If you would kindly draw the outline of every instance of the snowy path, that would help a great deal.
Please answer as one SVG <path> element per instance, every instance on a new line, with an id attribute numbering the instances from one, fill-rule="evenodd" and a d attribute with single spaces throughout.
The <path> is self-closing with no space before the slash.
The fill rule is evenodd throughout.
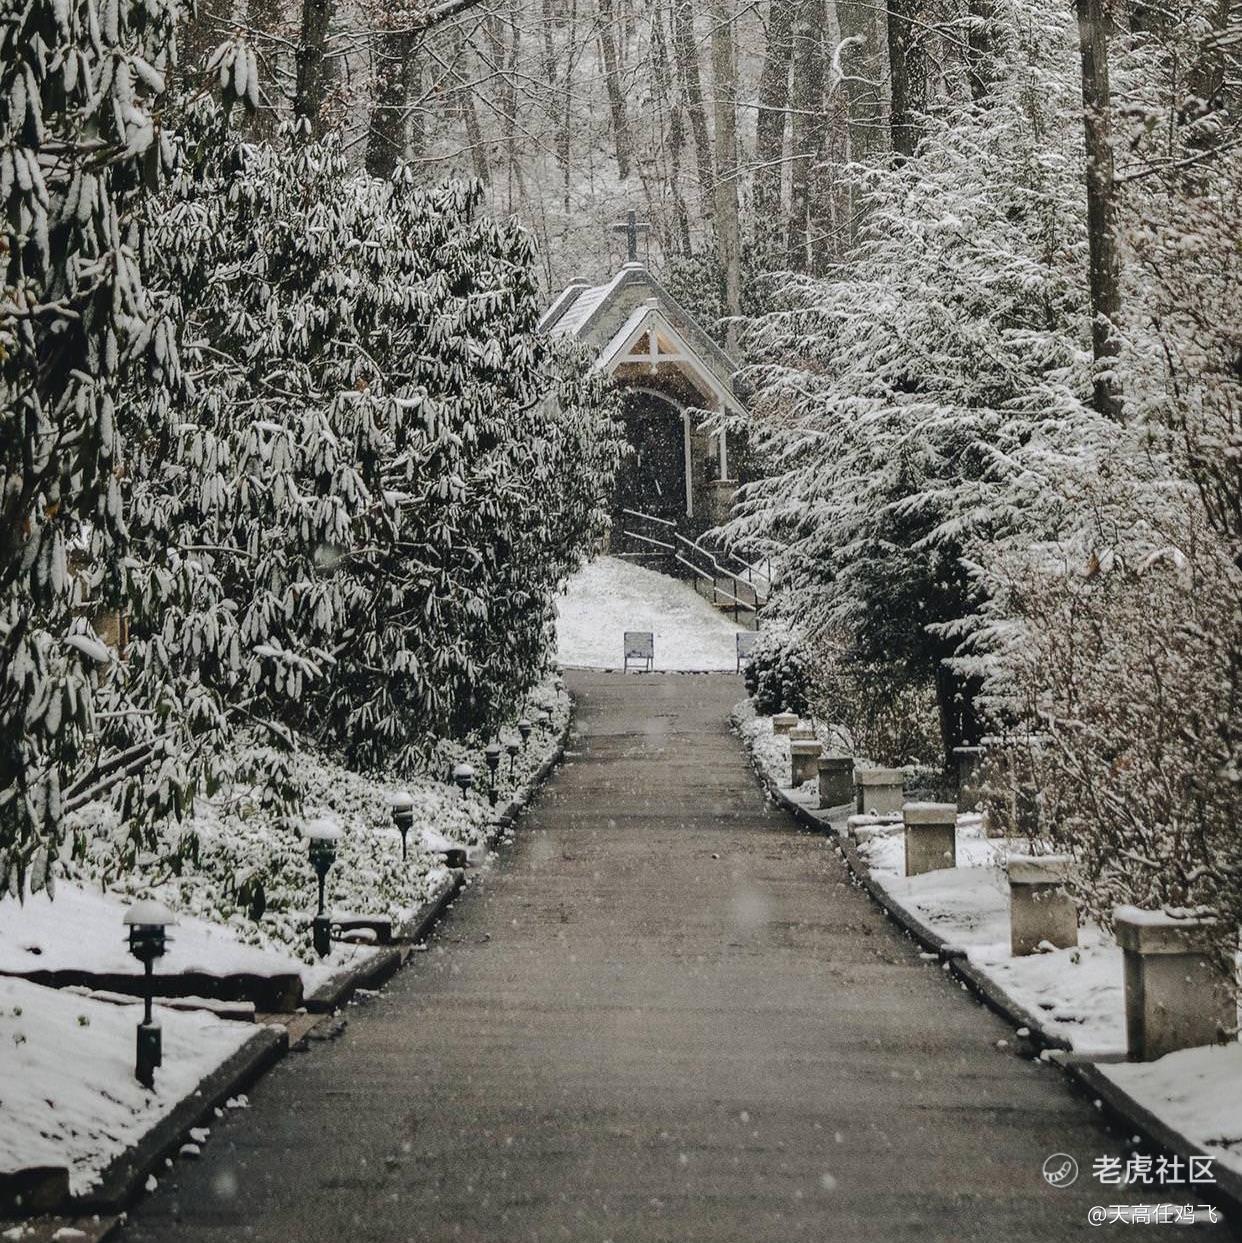
<path id="1" fill-rule="evenodd" d="M 656 670 L 734 671 L 736 667 L 736 634 L 739 628 L 730 618 L 714 608 L 687 583 L 617 558 L 604 556 L 589 563 L 569 581 L 565 596 L 558 600 L 557 642 L 559 663 L 568 667 L 615 669 L 623 664 L 623 635 L 626 630 L 652 631 Z"/>
<path id="2" fill-rule="evenodd" d="M 1087 1226 L 1088 1207 L 1146 1197 L 1096 1185 L 1087 1174 L 1063 1191 L 1044 1184 L 1040 1167 L 1052 1152 L 1071 1152 L 1083 1163 L 1121 1151 L 1087 1103 L 1070 1096 L 1059 1073 L 1015 1052 L 1013 1032 L 955 987 L 852 886 L 832 849 L 767 807 L 725 718 L 741 692 L 734 677 L 580 674 L 570 676 L 580 707 L 572 751 L 501 862 L 457 906 L 430 949 L 350 1019 L 342 1035 L 284 1063 L 252 1092 L 252 1109 L 222 1119 L 198 1162 L 177 1164 L 118 1237 L 126 1243 L 341 1243 L 570 1241 L 574 1243 L 867 1243 L 872 1240 L 1036 1241 L 1130 1237 L 1129 1229 Z M 1204 1227 L 1194 1239 L 1224 1237 Z"/>

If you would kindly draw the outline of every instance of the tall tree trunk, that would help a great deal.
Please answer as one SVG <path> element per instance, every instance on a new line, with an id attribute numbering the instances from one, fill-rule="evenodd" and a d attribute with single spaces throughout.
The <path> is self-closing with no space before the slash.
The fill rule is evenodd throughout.
<path id="1" fill-rule="evenodd" d="M 890 69 L 890 126 L 893 150 L 900 161 L 913 156 L 921 139 L 921 117 L 927 107 L 928 68 L 925 47 L 925 0 L 888 0 L 887 29 Z"/>
<path id="2" fill-rule="evenodd" d="M 740 315 L 740 295 L 741 273 L 737 130 L 736 125 L 737 72 L 734 24 L 736 17 L 731 0 L 713 0 L 711 44 L 714 97 L 714 122 L 716 145 L 716 193 L 715 198 L 717 245 L 724 282 L 724 310 L 729 319 L 726 329 L 726 349 L 736 354 L 738 335 L 736 317 Z"/>
<path id="3" fill-rule="evenodd" d="M 672 16 L 675 57 L 695 145 L 696 165 L 702 202 L 702 212 L 705 224 L 713 219 L 714 212 L 714 169 L 702 89 L 698 50 L 695 36 L 693 0 L 673 0 Z"/>
<path id="4" fill-rule="evenodd" d="M 307 124 L 311 137 L 318 136 L 322 130 L 322 111 L 329 79 L 329 68 L 326 57 L 328 35 L 335 10 L 335 0 L 303 0 L 301 28 L 297 57 L 296 91 L 294 109 L 296 117 Z"/>
<path id="5" fill-rule="evenodd" d="M 616 16 L 613 0 L 598 0 L 601 23 L 600 42 L 605 74 L 605 85 L 609 103 L 619 175 L 623 181 L 629 175 L 632 149 L 624 94 L 621 80 L 620 65 L 616 37 Z"/>
<path id="6" fill-rule="evenodd" d="M 1079 27 L 1086 162 L 1086 187 L 1093 358 L 1096 364 L 1093 403 L 1098 412 L 1118 421 L 1122 416 L 1121 390 L 1113 368 L 1121 348 L 1115 329 L 1120 309 L 1120 281 L 1116 234 L 1113 155 L 1109 137 L 1109 111 L 1112 103 L 1109 79 L 1108 31 L 1100 0 L 1076 0 Z"/>
<path id="7" fill-rule="evenodd" d="M 769 0 L 768 13 L 767 47 L 759 84 L 756 136 L 753 210 L 756 238 L 762 263 L 781 251 L 783 162 L 789 111 L 789 87 L 793 45 L 793 29 L 796 0 Z"/>
<path id="8" fill-rule="evenodd" d="M 668 151 L 669 157 L 668 186 L 673 216 L 665 243 L 669 253 L 689 254 L 691 249 L 689 217 L 681 185 L 682 154 L 685 144 L 685 130 L 682 104 L 673 82 L 664 25 L 664 10 L 661 0 L 653 0 L 651 21 L 651 45 L 657 98 L 668 112 Z"/>
<path id="9" fill-rule="evenodd" d="M 793 270 L 807 270 L 812 266 L 813 206 L 817 198 L 815 187 L 817 166 L 823 155 L 825 72 L 823 41 L 827 18 L 825 0 L 801 0 L 796 16 L 793 54 L 791 191 L 787 246 L 787 262 Z"/>
<path id="10" fill-rule="evenodd" d="M 377 60 L 366 149 L 366 167 L 374 177 L 388 177 L 396 162 L 410 156 L 412 131 L 410 112 L 417 76 L 415 37 L 406 31 L 391 31 L 377 39 Z"/>

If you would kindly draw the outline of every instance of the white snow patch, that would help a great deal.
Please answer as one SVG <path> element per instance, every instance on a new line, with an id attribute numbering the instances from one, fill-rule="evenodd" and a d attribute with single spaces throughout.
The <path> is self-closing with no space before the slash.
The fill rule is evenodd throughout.
<path id="1" fill-rule="evenodd" d="M 1176 1051 L 1152 1063 L 1123 1063 L 1099 1066 L 1099 1070 L 1162 1120 L 1236 1172 L 1242 1174 L 1242 1044 L 1235 1043 Z"/>
<path id="2" fill-rule="evenodd" d="M 0 1048 L 4 1048 L 3 1106 L 0 1110 L 0 1170 L 11 1171 L 35 1165 L 61 1165 L 69 1168 L 71 1191 L 81 1193 L 93 1186 L 105 1166 L 197 1087 L 203 1077 L 242 1046 L 255 1032 L 254 1026 L 223 1021 L 204 1014 L 155 1009 L 163 1031 L 163 1066 L 156 1072 L 155 1091 L 149 1092 L 134 1078 L 134 1011 L 14 979 L 0 977 Z"/>
<path id="3" fill-rule="evenodd" d="M 558 603 L 557 634 L 558 659 L 562 665 L 593 668 L 620 668 L 623 663 L 623 636 L 625 631 L 650 631 L 654 637 L 654 668 L 658 670 L 711 671 L 736 670 L 736 635 L 742 628 L 696 593 L 688 583 L 607 555 L 590 562 L 567 582 L 564 598 Z"/>

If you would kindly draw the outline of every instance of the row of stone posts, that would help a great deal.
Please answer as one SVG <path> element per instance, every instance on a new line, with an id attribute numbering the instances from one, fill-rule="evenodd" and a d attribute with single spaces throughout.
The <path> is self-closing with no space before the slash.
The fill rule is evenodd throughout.
<path id="1" fill-rule="evenodd" d="M 1214 920 L 1182 918 L 1121 906 L 1114 913 L 1115 936 L 1123 954 L 1127 1041 L 1130 1059 L 1149 1062 L 1175 1050 L 1219 1042 L 1237 1027 L 1237 1000 L 1229 962 L 1222 962 Z M 906 802 L 901 769 L 856 767 L 851 756 L 824 756 L 811 727 L 802 725 L 793 713 L 775 714 L 773 732 L 790 736 L 790 785 L 798 787 L 818 776 L 819 808 L 824 810 L 854 806 L 848 831 L 900 825 L 904 838 L 905 875 L 909 877 L 957 866 L 956 834 L 959 803 Z M 1078 945 L 1078 912 L 1067 888 L 1072 862 L 1070 856 L 1014 854 L 1008 856 L 1011 950 L 1015 957 Z M 976 800 L 977 755 L 963 756 L 968 798 Z"/>

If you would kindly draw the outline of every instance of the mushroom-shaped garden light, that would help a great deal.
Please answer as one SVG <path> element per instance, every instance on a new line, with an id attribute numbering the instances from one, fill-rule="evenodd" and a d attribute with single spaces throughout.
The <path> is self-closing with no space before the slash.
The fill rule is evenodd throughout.
<path id="1" fill-rule="evenodd" d="M 315 950 L 320 957 L 326 957 L 330 951 L 330 921 L 325 908 L 325 884 L 327 874 L 335 860 L 342 832 L 337 822 L 327 817 L 308 820 L 303 827 L 303 834 L 309 844 L 309 858 L 318 880 L 318 901 L 317 912 L 312 922 L 312 937 Z"/>
<path id="2" fill-rule="evenodd" d="M 414 801 L 412 795 L 408 791 L 400 790 L 390 794 L 388 799 L 393 823 L 400 833 L 402 848 L 402 857 L 404 862 L 407 858 L 407 839 L 408 833 L 413 823 L 413 809 Z"/>
<path id="3" fill-rule="evenodd" d="M 136 902 L 126 910 L 123 922 L 127 929 L 130 953 L 145 966 L 144 1016 L 137 1029 L 136 1052 L 136 1079 L 149 1090 L 154 1087 L 154 1072 L 162 1063 L 162 1035 L 160 1026 L 153 1021 L 152 1010 L 154 961 L 165 954 L 168 940 L 166 928 L 176 922 L 174 916 L 161 902 L 149 900 Z"/>
<path id="4" fill-rule="evenodd" d="M 461 790 L 464 800 L 467 796 L 474 783 L 475 773 L 473 766 L 467 763 L 460 763 L 453 769 L 453 776 L 454 780 Z"/>
<path id="5" fill-rule="evenodd" d="M 532 732 L 533 728 L 531 721 L 526 718 L 522 718 L 517 723 L 517 728 L 521 736 L 523 747 L 526 744 Z"/>

